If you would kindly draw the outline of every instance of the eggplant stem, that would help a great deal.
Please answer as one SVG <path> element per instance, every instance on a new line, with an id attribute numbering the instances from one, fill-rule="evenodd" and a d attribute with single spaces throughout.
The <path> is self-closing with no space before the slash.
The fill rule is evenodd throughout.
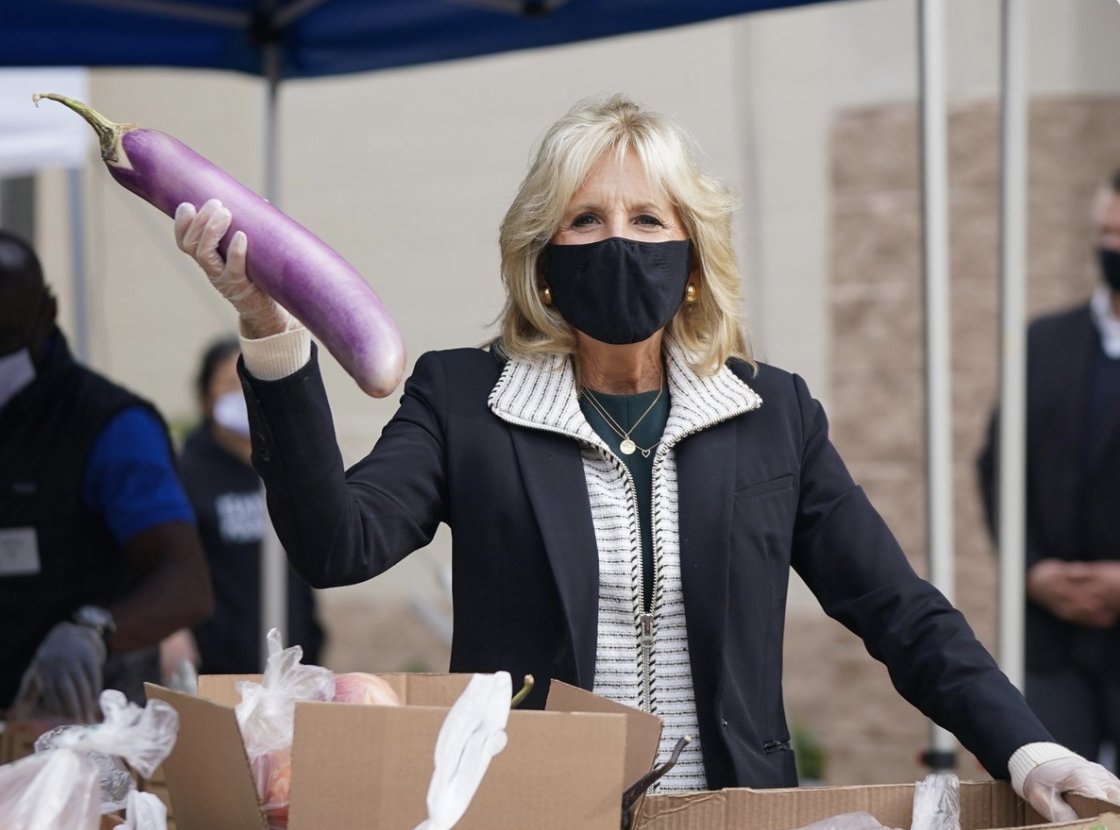
<path id="1" fill-rule="evenodd" d="M 516 708 L 528 696 L 534 685 L 534 678 L 532 674 L 525 674 L 522 688 L 515 694 L 511 701 L 510 708 Z"/>
<path id="2" fill-rule="evenodd" d="M 97 134 L 100 144 L 102 160 L 109 162 L 114 162 L 118 160 L 117 151 L 119 144 L 118 139 L 124 127 L 132 125 L 120 124 L 109 120 L 87 105 L 79 101 L 57 93 L 34 93 L 32 97 L 33 102 L 37 105 L 40 100 L 45 98 L 59 102 L 81 115 L 91 126 Z"/>

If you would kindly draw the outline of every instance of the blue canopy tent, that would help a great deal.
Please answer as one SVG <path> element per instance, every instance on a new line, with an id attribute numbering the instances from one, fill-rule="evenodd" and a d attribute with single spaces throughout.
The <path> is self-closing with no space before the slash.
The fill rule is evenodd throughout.
<path id="1" fill-rule="evenodd" d="M 282 80 L 367 71 L 553 45 L 675 26 L 731 15 L 817 3 L 821 0 L 308 0 L 0 0 L 0 66 L 167 66 L 224 69 L 259 75 L 267 80 L 265 194 L 276 196 L 275 116 L 277 91 Z M 953 544 L 948 302 L 948 247 L 943 25 L 945 0 L 917 0 L 920 10 L 922 131 L 925 232 L 927 392 L 929 411 L 927 425 L 930 573 L 932 581 L 951 597 Z M 1023 438 L 1024 239 L 1025 127 L 1023 80 L 1026 0 L 1004 0 L 1004 161 L 1001 252 L 1004 315 L 1001 474 L 1005 482 L 1020 481 Z M 1014 682 L 1022 680 L 1022 487 L 1001 487 L 1001 658 Z M 947 737 L 934 732 L 934 748 L 947 750 Z"/>
<path id="2" fill-rule="evenodd" d="M 744 13 L 816 3 L 823 0 L 581 0 L 42 0 L 33 4 L 0 0 L 4 23 L 0 30 L 0 66 L 159 66 L 231 70 L 260 75 L 267 79 L 264 138 L 264 194 L 275 203 L 279 201 L 276 117 L 279 86 L 283 79 L 316 77 L 378 70 L 566 43 L 670 27 Z"/>
<path id="3" fill-rule="evenodd" d="M 72 65 L 99 66 L 166 66 L 226 69 L 279 78 L 303 78 L 384 69 L 564 43 L 682 25 L 737 14 L 816 3 L 823 0 L 519 0 L 221 0 L 40 0 L 34 4 L 5 0 L 0 38 L 0 64 L 13 66 Z M 272 48 L 281 51 L 276 65 L 270 65 Z"/>

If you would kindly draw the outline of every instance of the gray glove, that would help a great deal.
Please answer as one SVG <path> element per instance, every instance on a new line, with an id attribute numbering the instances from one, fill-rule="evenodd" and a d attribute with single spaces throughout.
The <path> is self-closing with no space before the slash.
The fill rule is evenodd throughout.
<path id="1" fill-rule="evenodd" d="M 102 671 L 107 655 L 106 645 L 98 632 L 91 627 L 70 622 L 60 622 L 53 627 L 40 645 L 31 664 L 24 674 L 19 691 L 8 713 L 14 719 L 27 717 L 32 714 L 60 716 L 80 722 L 93 723 L 99 720 L 98 698 L 103 682 Z"/>
<path id="2" fill-rule="evenodd" d="M 1078 756 L 1054 759 L 1040 764 L 1028 773 L 1023 783 L 1023 796 L 1039 813 L 1052 822 L 1074 821 L 1078 818 L 1077 814 L 1062 797 L 1062 793 L 1071 793 L 1120 805 L 1120 781 L 1102 766 Z"/>

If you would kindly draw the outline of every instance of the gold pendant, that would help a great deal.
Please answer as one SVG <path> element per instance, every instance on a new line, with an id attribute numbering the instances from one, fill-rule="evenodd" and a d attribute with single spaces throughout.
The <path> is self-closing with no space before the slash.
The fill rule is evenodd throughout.
<path id="1" fill-rule="evenodd" d="M 620 449 L 623 454 L 629 455 L 633 454 L 636 449 L 636 444 L 628 438 L 625 439 L 620 442 Z"/>

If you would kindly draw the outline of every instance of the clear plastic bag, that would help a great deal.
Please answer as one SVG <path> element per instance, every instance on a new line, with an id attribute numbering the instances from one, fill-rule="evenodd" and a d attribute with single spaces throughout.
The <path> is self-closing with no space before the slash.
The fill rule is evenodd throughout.
<path id="1" fill-rule="evenodd" d="M 915 784 L 912 813 L 911 830 L 960 830 L 960 813 L 959 780 L 955 773 L 932 773 Z"/>
<path id="2" fill-rule="evenodd" d="M 867 812 L 861 811 L 840 814 L 827 818 L 801 828 L 801 830 L 888 830 L 874 816 Z"/>
<path id="3" fill-rule="evenodd" d="M 97 830 L 102 812 L 111 812 L 124 806 L 135 785 L 121 758 L 147 778 L 171 751 L 178 731 L 178 713 L 164 701 L 151 701 L 143 708 L 128 702 L 120 691 L 105 690 L 99 699 L 105 720 L 100 724 L 62 726 L 45 733 L 36 742 L 34 755 L 0 768 L 0 826 L 8 830 L 45 830 L 64 827 L 70 830 Z"/>
<path id="4" fill-rule="evenodd" d="M 0 767 L 0 825 L 7 830 L 56 830 L 61 827 L 70 830 L 97 830 L 100 821 L 98 768 L 95 762 L 78 751 L 65 750 L 33 755 Z"/>
<path id="5" fill-rule="evenodd" d="M 237 685 L 242 698 L 234 709 L 252 771 L 261 805 L 273 830 L 287 827 L 295 705 L 297 701 L 330 701 L 334 694 L 334 676 L 327 668 L 301 664 L 302 650 L 298 645 L 283 649 L 279 630 L 271 629 L 267 636 L 269 655 L 262 682 L 242 681 Z"/>

